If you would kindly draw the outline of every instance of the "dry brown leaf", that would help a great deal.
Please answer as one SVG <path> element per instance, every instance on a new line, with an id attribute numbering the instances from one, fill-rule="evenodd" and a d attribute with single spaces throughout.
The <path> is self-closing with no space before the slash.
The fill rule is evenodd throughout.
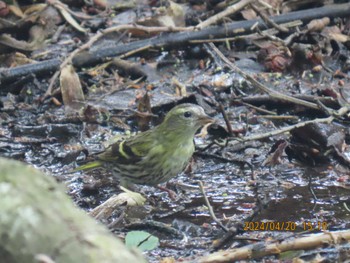
<path id="1" fill-rule="evenodd" d="M 275 151 L 270 154 L 264 161 L 262 164 L 264 166 L 274 166 L 281 163 L 281 157 L 284 152 L 286 147 L 287 147 L 288 143 L 285 141 L 286 142 L 281 142 L 277 147 Z"/>
<path id="2" fill-rule="evenodd" d="M 7 34 L 4 34 L 0 35 L 0 44 L 17 49 L 18 50 L 29 51 L 33 51 L 41 47 L 41 44 L 37 42 L 33 42 L 29 43 L 25 41 L 14 39 L 11 35 Z"/>
<path id="3" fill-rule="evenodd" d="M 337 41 L 341 43 L 346 43 L 344 42 L 350 41 L 350 36 L 343 34 L 334 33 L 330 33 L 329 36 L 331 39 Z"/>
<path id="4" fill-rule="evenodd" d="M 241 13 L 244 19 L 249 20 L 258 18 L 257 17 L 257 16 L 256 12 L 252 9 L 245 9 L 241 11 Z"/>
<path id="5" fill-rule="evenodd" d="M 157 26 L 171 27 L 175 27 L 175 23 L 172 17 L 168 15 L 163 15 L 165 16 L 161 16 L 156 19 Z"/>
<path id="6" fill-rule="evenodd" d="M 24 15 L 22 11 L 18 6 L 12 5 L 8 5 L 7 7 L 10 12 L 16 16 L 22 18 L 24 17 Z"/>
<path id="7" fill-rule="evenodd" d="M 33 13 L 27 13 L 28 9 L 25 12 L 25 20 L 33 22 L 34 24 L 29 30 L 29 36 L 28 41 L 15 39 L 14 37 L 8 34 L 4 34 L 0 35 L 0 43 L 6 46 L 8 46 L 16 50 L 33 51 L 43 47 L 46 39 L 53 35 L 57 28 L 57 24 L 59 24 L 61 19 L 57 11 L 53 7 L 45 5 L 37 5 L 36 8 L 32 9 Z M 36 12 L 33 10 L 43 10 L 40 12 Z"/>
<path id="8" fill-rule="evenodd" d="M 84 106 L 84 102 L 85 100 L 84 96 L 79 77 L 75 71 L 72 65 L 68 65 L 62 69 L 60 77 L 60 84 L 62 96 L 65 107 L 66 113 L 67 113 L 72 110 L 78 111 Z"/>
<path id="9" fill-rule="evenodd" d="M 169 4 L 170 4 L 169 8 L 167 10 L 167 14 L 172 17 L 174 22 L 175 26 L 185 26 L 185 14 L 184 7 L 181 5 L 169 0 Z"/>
<path id="10" fill-rule="evenodd" d="M 0 64 L 1 66 L 10 67 L 14 67 L 23 65 L 31 63 L 35 63 L 36 61 L 32 59 L 30 59 L 25 55 L 21 53 L 17 52 L 13 52 L 15 53 L 12 53 L 0 55 Z"/>
<path id="11" fill-rule="evenodd" d="M 150 18 L 145 18 L 147 19 L 137 21 L 137 24 L 148 26 L 155 26 L 176 27 L 180 27 L 185 26 L 185 14 L 184 7 L 181 5 L 176 3 L 169 0 L 168 3 L 169 3 L 168 7 L 161 7 L 157 9 L 158 14 Z"/>
<path id="12" fill-rule="evenodd" d="M 145 203 L 146 199 L 140 194 L 129 190 L 121 186 L 120 187 L 124 192 L 117 195 L 114 195 L 106 201 L 92 210 L 89 214 L 97 219 L 101 219 L 110 217 L 114 210 L 115 211 L 118 207 L 123 206 L 141 206 Z"/>
<path id="13" fill-rule="evenodd" d="M 175 87 L 176 94 L 177 96 L 186 97 L 187 95 L 187 91 L 186 86 L 177 79 L 178 78 L 173 77 L 172 79 L 172 83 Z"/>
<path id="14" fill-rule="evenodd" d="M 12 5 L 8 5 L 9 11 L 16 16 L 22 18 L 24 17 L 24 15 L 22 11 L 18 6 Z"/>
<path id="15" fill-rule="evenodd" d="M 308 32 L 321 31 L 330 23 L 330 19 L 327 17 L 325 17 L 321 19 L 315 19 L 311 21 L 307 24 L 307 28 Z"/>
<path id="16" fill-rule="evenodd" d="M 72 16 L 63 6 L 59 5 L 55 5 L 55 6 L 59 11 L 67 22 L 74 28 L 79 31 L 83 33 L 86 33 L 86 30 L 78 24 L 74 18 Z"/>
<path id="17" fill-rule="evenodd" d="M 28 8 L 24 8 L 24 10 L 23 14 L 27 17 L 35 13 L 37 13 L 43 11 L 47 6 L 47 4 L 35 4 L 28 6 Z"/>

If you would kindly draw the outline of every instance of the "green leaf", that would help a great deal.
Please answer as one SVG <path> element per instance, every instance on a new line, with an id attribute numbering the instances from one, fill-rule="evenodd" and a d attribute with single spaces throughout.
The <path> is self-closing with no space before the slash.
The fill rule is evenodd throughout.
<path id="1" fill-rule="evenodd" d="M 155 236 L 154 236 L 147 232 L 143 231 L 129 231 L 125 238 L 125 242 L 126 246 L 130 248 L 132 247 L 136 247 L 140 249 L 141 251 L 145 251 L 155 249 L 159 244 L 159 239 Z"/>

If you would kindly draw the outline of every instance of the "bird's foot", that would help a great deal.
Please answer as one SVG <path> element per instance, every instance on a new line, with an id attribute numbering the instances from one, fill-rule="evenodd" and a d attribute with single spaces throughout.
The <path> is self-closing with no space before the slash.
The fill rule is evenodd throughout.
<path id="1" fill-rule="evenodd" d="M 157 187 L 157 188 L 168 193 L 169 198 L 172 200 L 176 200 L 177 196 L 177 194 L 172 190 L 162 186 L 159 185 L 155 187 Z"/>

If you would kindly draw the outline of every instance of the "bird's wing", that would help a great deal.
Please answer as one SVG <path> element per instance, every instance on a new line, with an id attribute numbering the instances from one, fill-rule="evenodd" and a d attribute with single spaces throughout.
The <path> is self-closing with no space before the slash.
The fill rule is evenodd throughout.
<path id="1" fill-rule="evenodd" d="M 151 133 L 146 132 L 115 143 L 109 146 L 106 151 L 98 155 L 98 159 L 103 161 L 110 162 L 117 162 L 121 164 L 134 164 L 140 161 L 147 154 L 150 147 L 152 147 L 153 142 L 150 137 Z"/>
<path id="2" fill-rule="evenodd" d="M 99 161 L 91 161 L 93 162 L 89 162 L 85 164 L 81 165 L 78 167 L 72 170 L 71 172 L 83 171 L 84 170 L 89 170 L 101 167 L 103 166 L 103 163 Z"/>

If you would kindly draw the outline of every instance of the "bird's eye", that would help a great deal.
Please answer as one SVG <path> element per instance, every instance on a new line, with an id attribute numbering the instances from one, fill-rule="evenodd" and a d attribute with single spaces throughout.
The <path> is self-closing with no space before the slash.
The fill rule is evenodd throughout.
<path id="1" fill-rule="evenodd" d="M 189 111 L 185 111 L 187 112 L 184 112 L 184 117 L 186 118 L 190 118 L 192 115 L 193 114 Z"/>

